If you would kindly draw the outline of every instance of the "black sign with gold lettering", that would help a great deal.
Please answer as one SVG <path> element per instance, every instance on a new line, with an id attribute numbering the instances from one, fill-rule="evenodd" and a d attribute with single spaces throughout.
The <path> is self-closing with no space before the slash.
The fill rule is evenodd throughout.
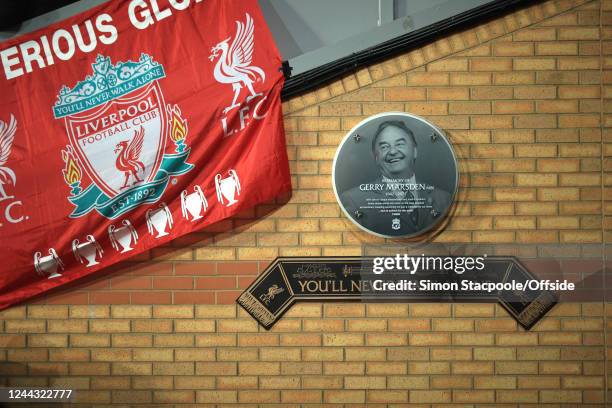
<path id="1" fill-rule="evenodd" d="M 396 263 L 391 267 L 383 268 L 378 261 L 385 258 L 359 257 L 277 258 L 236 301 L 265 328 L 269 330 L 294 303 L 302 301 L 421 302 L 499 302 L 522 327 L 529 329 L 555 305 L 557 297 L 553 292 L 542 288 L 542 284 L 513 257 L 493 257 L 472 259 L 473 268 L 465 268 L 465 257 L 449 256 L 445 257 L 427 257 L 417 270 L 410 271 L 397 269 L 402 263 Z"/>

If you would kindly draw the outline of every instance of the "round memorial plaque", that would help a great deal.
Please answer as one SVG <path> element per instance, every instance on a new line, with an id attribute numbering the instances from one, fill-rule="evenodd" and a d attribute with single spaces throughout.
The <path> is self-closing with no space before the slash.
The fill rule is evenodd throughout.
<path id="1" fill-rule="evenodd" d="M 445 217 L 452 205 L 458 186 L 458 166 L 452 147 L 441 130 L 423 118 L 406 113 L 390 112 L 369 117 L 358 124 L 344 137 L 336 153 L 333 164 L 332 177 L 336 197 L 345 215 L 360 228 L 374 235 L 389 238 L 405 238 L 419 236 L 432 229 Z"/>

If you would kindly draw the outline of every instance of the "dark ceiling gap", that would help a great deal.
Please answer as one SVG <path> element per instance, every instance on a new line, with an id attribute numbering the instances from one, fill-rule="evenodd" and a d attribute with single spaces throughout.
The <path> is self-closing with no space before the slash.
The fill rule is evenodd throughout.
<path id="1" fill-rule="evenodd" d="M 286 75 L 286 81 L 281 96 L 284 100 L 300 95 L 327 84 L 345 75 L 356 72 L 362 68 L 424 46 L 440 38 L 471 27 L 479 25 L 522 8 L 543 2 L 545 0 L 499 0 L 467 11 L 417 30 L 408 33 L 370 48 L 294 76 L 288 75 L 290 62 L 285 62 L 284 71 Z"/>

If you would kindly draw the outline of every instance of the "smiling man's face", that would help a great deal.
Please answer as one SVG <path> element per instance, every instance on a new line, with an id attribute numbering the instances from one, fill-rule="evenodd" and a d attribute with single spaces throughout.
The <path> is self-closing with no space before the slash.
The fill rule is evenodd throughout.
<path id="1" fill-rule="evenodd" d="M 375 144 L 374 154 L 376 162 L 380 169 L 383 175 L 389 178 L 410 178 L 414 173 L 413 167 L 416 147 L 413 143 L 410 136 L 402 129 L 395 126 L 388 126 L 379 134 Z"/>

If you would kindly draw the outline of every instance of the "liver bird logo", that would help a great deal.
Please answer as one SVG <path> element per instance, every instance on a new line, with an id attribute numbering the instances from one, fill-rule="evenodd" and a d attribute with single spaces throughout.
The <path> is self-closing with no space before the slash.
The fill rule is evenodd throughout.
<path id="1" fill-rule="evenodd" d="M 16 176 L 13 170 L 5 166 L 5 165 L 9 158 L 17 126 L 16 121 L 13 115 L 11 115 L 10 120 L 8 124 L 0 120 L 0 202 L 8 197 L 4 189 L 4 184 L 16 184 Z"/>
<path id="2" fill-rule="evenodd" d="M 226 113 L 241 105 L 237 102 L 242 88 L 246 87 L 250 93 L 247 97 L 247 102 L 262 94 L 256 93 L 253 87 L 253 83 L 258 81 L 265 82 L 265 74 L 262 69 L 252 64 L 254 45 L 254 22 L 250 15 L 246 12 L 246 23 L 236 21 L 236 32 L 230 46 L 229 43 L 232 38 L 230 37 L 220 42 L 211 49 L 211 53 L 209 57 L 211 62 L 218 58 L 214 70 L 214 77 L 218 82 L 226 84 L 231 84 L 234 92 L 233 100 L 230 106 L 226 107 L 223 112 Z"/>
<path id="3" fill-rule="evenodd" d="M 118 170 L 124 172 L 125 179 L 121 190 L 129 187 L 128 183 L 131 175 L 131 177 L 135 180 L 133 185 L 143 181 L 138 175 L 139 170 L 140 171 L 144 172 L 145 168 L 143 163 L 139 160 L 143 145 L 145 131 L 142 125 L 139 130 L 134 131 L 134 136 L 128 145 L 128 141 L 121 141 L 116 146 L 114 152 L 118 153 L 115 165 Z"/>

